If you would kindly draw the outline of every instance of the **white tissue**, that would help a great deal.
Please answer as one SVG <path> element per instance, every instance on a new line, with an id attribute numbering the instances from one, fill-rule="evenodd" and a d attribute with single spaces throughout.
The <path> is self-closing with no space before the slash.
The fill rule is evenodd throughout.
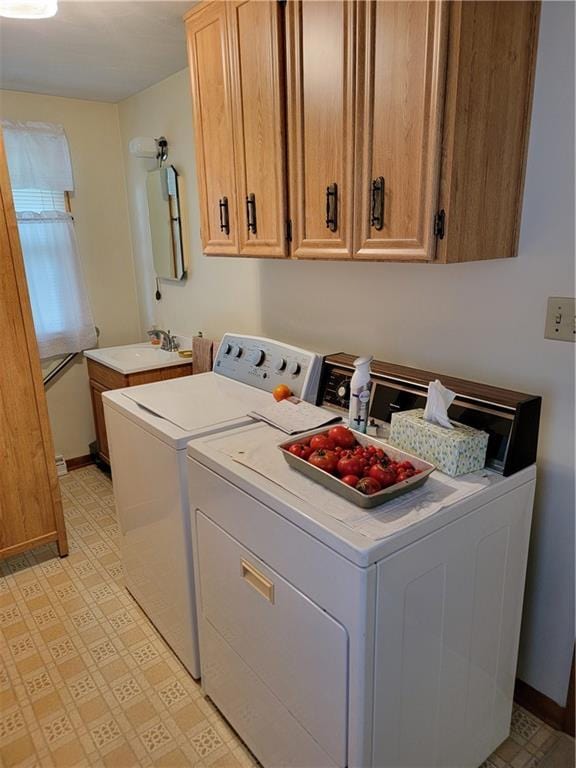
<path id="1" fill-rule="evenodd" d="M 438 379 L 429 383 L 427 400 L 423 416 L 424 420 L 449 429 L 454 428 L 448 417 L 447 412 L 448 408 L 456 396 L 455 393 L 443 386 Z"/>

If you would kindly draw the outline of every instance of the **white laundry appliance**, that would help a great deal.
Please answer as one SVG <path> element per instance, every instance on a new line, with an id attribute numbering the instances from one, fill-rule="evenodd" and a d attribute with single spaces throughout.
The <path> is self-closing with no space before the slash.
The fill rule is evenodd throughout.
<path id="1" fill-rule="evenodd" d="M 315 401 L 322 359 L 314 353 L 269 339 L 226 333 L 219 347 L 212 372 L 108 392 L 103 395 L 106 426 L 109 443 L 113 484 L 121 538 L 121 549 L 126 587 L 193 676 L 200 676 L 185 454 L 189 440 L 252 422 L 249 412 L 272 401 L 271 391 L 280 383 L 285 383 L 302 399 Z"/>
<path id="2" fill-rule="evenodd" d="M 335 766 L 355 768 L 452 767 L 478 767 L 509 733 L 535 479 L 535 457 L 541 399 L 440 376 L 458 395 L 450 415 L 489 431 L 488 469 L 454 480 L 436 471 L 421 488 L 373 510 L 361 510 L 288 467 L 277 447 L 287 436 L 265 424 L 253 424 L 189 444 L 188 457 L 203 689 L 266 768 Z M 421 406 L 427 383 L 439 375 L 375 363 L 371 406 L 372 430 L 384 432 L 392 411 Z M 341 355 L 325 360 L 319 398 L 324 405 L 346 409 L 353 358 Z"/>

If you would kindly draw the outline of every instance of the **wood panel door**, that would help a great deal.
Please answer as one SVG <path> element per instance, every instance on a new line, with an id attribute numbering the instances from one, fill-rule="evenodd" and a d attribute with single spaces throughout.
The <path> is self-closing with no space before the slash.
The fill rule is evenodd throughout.
<path id="1" fill-rule="evenodd" d="M 67 541 L 60 492 L 56 472 L 55 458 L 39 359 L 16 220 L 4 152 L 2 134 L 0 130 L 0 329 L 0 445 L 0 557 L 8 556 L 50 541 L 57 541 L 60 555 L 67 554 Z"/>
<path id="2" fill-rule="evenodd" d="M 234 118 L 237 191 L 237 218 L 239 226 L 240 254 L 249 256 L 282 257 L 287 255 L 286 223 L 287 219 L 284 132 L 284 78 L 281 31 L 280 4 L 275 0 L 234 0 L 227 3 L 230 40 Z"/>
<path id="3" fill-rule="evenodd" d="M 370 0 L 359 4 L 358 34 L 358 105 L 354 256 L 361 259 L 431 260 L 435 254 L 434 218 L 437 211 L 440 159 L 441 123 L 446 65 L 447 9 L 442 1 L 425 0 L 380 2 Z"/>
<path id="4" fill-rule="evenodd" d="M 287 4 L 287 60 L 290 203 L 292 222 L 292 255 L 301 258 L 349 258 L 352 253 L 352 222 L 353 188 L 355 27 L 356 3 L 349 0 L 294 0 Z"/>
<path id="5" fill-rule="evenodd" d="M 228 52 L 228 32 L 226 3 L 215 0 L 192 12 L 186 17 L 186 28 L 191 77 L 197 168 L 203 249 L 205 254 L 237 255 L 239 247 L 237 213 L 237 200 L 234 167 L 234 139 L 230 64 Z"/>

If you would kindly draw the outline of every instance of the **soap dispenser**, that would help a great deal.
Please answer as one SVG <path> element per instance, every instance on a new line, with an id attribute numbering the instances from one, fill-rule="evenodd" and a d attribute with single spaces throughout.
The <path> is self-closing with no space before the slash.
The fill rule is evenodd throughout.
<path id="1" fill-rule="evenodd" d="M 372 385 L 370 364 L 374 356 L 367 356 L 358 358 L 354 362 L 354 372 L 351 379 L 350 388 L 349 425 L 350 428 L 362 433 L 366 433 L 371 389 Z"/>

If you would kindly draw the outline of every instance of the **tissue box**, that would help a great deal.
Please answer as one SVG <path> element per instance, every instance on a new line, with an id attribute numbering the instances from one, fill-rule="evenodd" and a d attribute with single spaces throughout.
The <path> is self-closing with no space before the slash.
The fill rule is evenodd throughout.
<path id="1" fill-rule="evenodd" d="M 423 409 L 416 409 L 392 414 L 389 441 L 400 448 L 436 465 L 439 470 L 453 477 L 459 475 L 484 468 L 489 434 L 453 421 L 454 429 L 450 430 L 428 422 L 423 419 Z"/>

